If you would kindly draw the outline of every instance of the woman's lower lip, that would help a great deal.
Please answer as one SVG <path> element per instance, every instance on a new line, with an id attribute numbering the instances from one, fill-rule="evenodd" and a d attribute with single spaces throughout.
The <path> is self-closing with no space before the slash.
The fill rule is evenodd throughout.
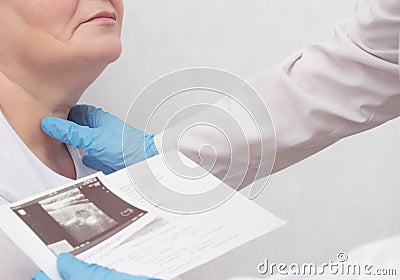
<path id="1" fill-rule="evenodd" d="M 114 24 L 117 22 L 112 18 L 95 18 L 91 20 L 86 23 L 101 23 Z"/>

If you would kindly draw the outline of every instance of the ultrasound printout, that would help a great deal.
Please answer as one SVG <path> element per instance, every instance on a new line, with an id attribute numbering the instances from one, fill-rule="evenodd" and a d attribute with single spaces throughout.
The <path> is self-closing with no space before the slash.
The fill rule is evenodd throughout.
<path id="1" fill-rule="evenodd" d="M 56 256 L 62 252 L 69 252 L 76 255 L 99 243 L 142 217 L 147 212 L 129 204 L 114 194 L 101 182 L 99 178 L 95 177 L 80 183 L 20 205 L 11 208 L 41 239 Z"/>

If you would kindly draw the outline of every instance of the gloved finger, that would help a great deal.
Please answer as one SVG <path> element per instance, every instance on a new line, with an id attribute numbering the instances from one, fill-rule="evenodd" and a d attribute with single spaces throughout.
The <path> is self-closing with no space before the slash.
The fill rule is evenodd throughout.
<path id="1" fill-rule="evenodd" d="M 63 253 L 58 256 L 57 263 L 58 269 L 61 276 L 65 280 L 80 280 L 84 279 L 99 280 L 157 280 L 157 279 L 138 276 L 134 276 L 124 273 L 117 272 L 117 271 L 93 264 L 88 264 L 84 262 L 79 260 L 72 255 L 67 253 Z"/>
<path id="2" fill-rule="evenodd" d="M 81 126 L 73 122 L 61 119 L 54 117 L 47 117 L 42 120 L 42 128 L 45 133 L 63 143 L 71 145 L 75 148 L 83 149 L 90 154 L 94 154 L 100 150 L 104 149 L 96 140 L 100 139 L 101 133 L 99 130 L 87 127 L 88 126 Z"/>
<path id="3" fill-rule="evenodd" d="M 123 122 L 116 117 L 108 113 L 103 111 L 101 108 L 97 108 L 91 105 L 80 104 L 73 107 L 70 111 L 68 116 L 68 120 L 75 122 L 75 123 L 93 128 L 97 128 L 103 126 L 113 124 L 123 125 Z"/>
<path id="4" fill-rule="evenodd" d="M 84 279 L 88 264 L 85 263 L 77 259 L 72 255 L 70 254 L 63 253 L 58 256 L 57 261 L 57 266 L 59 273 L 62 278 L 62 279 L 67 280 L 80 279 Z"/>
<path id="5" fill-rule="evenodd" d="M 90 168 L 98 171 L 102 171 L 104 174 L 108 175 L 115 172 L 115 170 L 101 162 L 101 161 L 94 157 L 93 156 L 87 155 L 88 156 L 84 156 L 82 160 L 83 163 Z"/>
<path id="6" fill-rule="evenodd" d="M 75 105 L 69 112 L 68 116 L 68 120 L 72 121 L 78 124 L 83 126 L 87 126 L 93 128 L 98 127 L 98 117 L 102 112 L 102 110 L 93 106 L 89 105 L 79 104 L 81 105 Z"/>
<path id="7" fill-rule="evenodd" d="M 32 278 L 32 280 L 51 280 L 46 274 L 42 272 L 39 272 L 35 274 Z"/>

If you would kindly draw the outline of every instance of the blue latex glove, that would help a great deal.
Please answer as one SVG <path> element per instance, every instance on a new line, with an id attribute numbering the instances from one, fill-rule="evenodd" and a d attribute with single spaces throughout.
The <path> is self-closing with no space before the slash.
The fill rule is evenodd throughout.
<path id="1" fill-rule="evenodd" d="M 83 158 L 83 163 L 89 167 L 98 171 L 108 174 L 112 173 L 127 166 L 137 163 L 158 154 L 157 150 L 154 143 L 154 135 L 147 134 L 125 123 L 116 117 L 96 107 L 87 105 L 77 105 L 70 110 L 68 117 L 68 121 L 54 117 L 47 117 L 42 120 L 42 128 L 45 133 L 61 142 L 86 151 L 89 154 Z M 124 128 L 125 142 L 125 147 L 130 147 L 123 152 L 122 140 Z"/>
<path id="2" fill-rule="evenodd" d="M 125 273 L 117 272 L 117 271 L 93 264 L 88 264 L 79 260 L 72 255 L 67 253 L 63 253 L 58 256 L 57 261 L 57 265 L 59 273 L 63 280 L 158 280 L 160 279 L 151 278 L 140 276 L 133 276 Z M 32 280 L 51 280 L 48 276 L 42 272 L 40 272 L 33 276 Z"/>

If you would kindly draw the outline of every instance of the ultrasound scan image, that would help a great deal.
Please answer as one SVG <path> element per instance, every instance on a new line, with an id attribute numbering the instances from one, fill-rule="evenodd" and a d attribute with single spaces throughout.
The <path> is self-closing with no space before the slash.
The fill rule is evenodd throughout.
<path id="1" fill-rule="evenodd" d="M 147 212 L 128 203 L 116 195 L 105 186 L 98 177 L 94 177 L 63 189 L 14 207 L 12 209 L 48 247 L 52 252 L 56 255 L 62 252 L 69 252 L 76 255 L 98 244 L 117 233 L 147 214 Z"/>
<path id="2" fill-rule="evenodd" d="M 84 196 L 79 189 L 73 189 L 69 191 L 49 198 L 44 200 L 39 203 L 48 214 L 57 222 L 72 236 L 79 242 L 83 242 L 109 229 L 117 224 L 117 222 L 108 216 Z"/>

